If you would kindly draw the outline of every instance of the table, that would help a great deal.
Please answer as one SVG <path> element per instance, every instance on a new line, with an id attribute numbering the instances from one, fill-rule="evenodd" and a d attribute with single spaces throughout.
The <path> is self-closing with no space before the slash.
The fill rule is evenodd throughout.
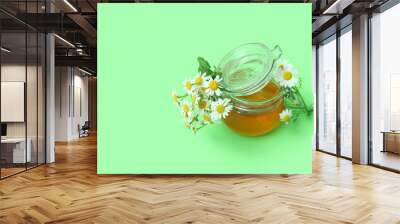
<path id="1" fill-rule="evenodd" d="M 383 148 L 382 152 L 390 152 L 398 154 L 400 154 L 400 131 L 384 131 L 380 132 L 383 134 Z"/>
<path id="2" fill-rule="evenodd" d="M 32 142 L 30 138 L 24 139 L 26 138 L 4 138 L 6 139 L 1 139 L 2 150 L 1 155 L 2 153 L 2 158 L 6 160 L 6 162 L 11 163 L 17 164 L 22 163 L 31 162 L 31 148 Z M 26 139 L 28 143 L 25 152 L 25 141 Z"/>

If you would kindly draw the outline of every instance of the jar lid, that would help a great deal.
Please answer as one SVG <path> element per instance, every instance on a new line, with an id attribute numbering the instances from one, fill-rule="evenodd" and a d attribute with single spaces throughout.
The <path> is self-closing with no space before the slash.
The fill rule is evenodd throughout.
<path id="1" fill-rule="evenodd" d="M 232 50 L 223 57 L 218 67 L 220 72 L 222 72 L 222 85 L 224 89 L 229 95 L 236 96 L 241 96 L 250 95 L 262 89 L 273 77 L 275 63 L 282 53 L 280 47 L 276 46 L 272 49 L 261 43 L 247 43 L 249 44 L 244 44 Z"/>

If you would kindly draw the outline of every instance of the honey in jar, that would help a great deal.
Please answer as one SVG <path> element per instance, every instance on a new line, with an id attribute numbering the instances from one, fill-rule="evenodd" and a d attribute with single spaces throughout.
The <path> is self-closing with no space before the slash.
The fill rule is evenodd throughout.
<path id="1" fill-rule="evenodd" d="M 239 97 L 245 102 L 240 105 L 236 103 L 233 110 L 230 113 L 228 117 L 224 120 L 225 124 L 233 130 L 243 135 L 250 136 L 258 136 L 269 132 L 278 127 L 280 123 L 279 116 L 283 109 L 284 108 L 282 95 L 279 87 L 275 82 L 270 82 L 261 90 L 251 95 Z"/>
<path id="2" fill-rule="evenodd" d="M 227 96 L 233 105 L 233 109 L 224 120 L 225 124 L 230 128 L 240 134 L 248 136 L 259 136 L 267 133 L 278 127 L 280 123 L 279 115 L 284 108 L 282 91 L 278 84 L 273 81 L 273 75 L 276 69 L 276 62 L 281 54 L 281 49 L 277 46 L 272 50 L 263 44 L 259 43 L 251 43 L 242 45 L 228 53 L 220 62 L 219 68 L 222 73 L 223 81 L 223 86 Z"/>

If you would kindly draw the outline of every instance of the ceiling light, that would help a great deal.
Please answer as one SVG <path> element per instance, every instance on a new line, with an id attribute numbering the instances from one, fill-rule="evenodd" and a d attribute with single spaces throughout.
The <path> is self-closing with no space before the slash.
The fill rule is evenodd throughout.
<path id="1" fill-rule="evenodd" d="M 65 39 L 60 36 L 56 34 L 53 35 L 62 41 L 66 44 L 73 48 L 75 48 L 75 45 Z"/>
<path id="2" fill-rule="evenodd" d="M 326 9 L 324 11 L 322 14 L 326 15 L 327 14 L 342 14 L 344 9 L 353 3 L 356 0 L 337 0 Z"/>
<path id="3" fill-rule="evenodd" d="M 78 10 L 67 0 L 63 0 L 65 4 L 67 4 L 74 12 L 78 12 Z"/>
<path id="4" fill-rule="evenodd" d="M 79 48 L 77 48 L 76 51 L 78 55 L 83 55 L 83 49 Z"/>
<path id="5" fill-rule="evenodd" d="M 85 70 L 78 67 L 78 71 L 79 70 L 84 73 L 91 76 L 93 75 L 89 72 Z"/>
<path id="6" fill-rule="evenodd" d="M 10 53 L 12 51 L 4 47 L 1 47 L 1 49 L 0 47 L 1 51 L 3 51 L 7 53 Z"/>

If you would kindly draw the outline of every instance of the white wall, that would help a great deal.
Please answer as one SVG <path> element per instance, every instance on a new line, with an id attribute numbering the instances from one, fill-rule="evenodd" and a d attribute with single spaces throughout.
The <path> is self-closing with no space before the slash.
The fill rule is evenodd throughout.
<path id="1" fill-rule="evenodd" d="M 11 81 L 26 82 L 25 78 L 27 70 L 28 81 L 30 85 L 36 85 L 36 81 L 32 76 L 36 76 L 36 66 L 29 66 L 25 67 L 25 65 L 13 64 L 6 64 L 1 66 L 1 81 L 6 82 Z M 25 137 L 25 122 L 7 122 L 7 133 L 8 137 Z M 36 88 L 28 88 L 27 97 L 28 95 L 27 103 L 27 107 L 28 112 L 36 110 L 36 101 L 33 105 L 29 105 L 33 100 L 29 98 L 33 97 L 36 99 Z M 31 127 L 36 131 L 36 113 L 28 113 L 28 129 Z M 7 108 L 2 108 L 3 111 Z M 30 132 L 28 131 L 28 138 Z M 32 121 L 35 124 L 31 124 Z"/>
<path id="2" fill-rule="evenodd" d="M 73 82 L 74 88 L 73 96 L 74 102 L 74 106 L 72 109 L 71 130 L 71 134 L 74 138 L 78 138 L 79 136 L 78 128 L 78 124 L 83 125 L 85 121 L 88 121 L 88 77 L 86 76 L 82 76 L 80 72 L 78 76 L 75 72 L 74 78 L 74 84 Z M 77 70 L 74 71 L 76 72 Z"/>
<path id="3" fill-rule="evenodd" d="M 69 118 L 69 90 L 69 86 L 71 82 L 70 79 L 70 71 L 68 67 L 56 67 L 55 70 L 55 141 L 67 141 L 69 138 L 69 132 L 70 126 L 68 122 Z"/>
<path id="4" fill-rule="evenodd" d="M 24 65 L 14 64 L 9 64 L 7 65 L 2 65 L 1 68 L 1 76 L 2 81 L 18 81 L 25 82 L 26 68 L 24 63 Z M 7 123 L 7 137 L 25 137 L 25 122 L 9 122 L 11 123 Z M 32 69 L 32 67 L 28 67 L 28 71 Z M 6 108 L 2 108 L 2 110 L 4 109 Z M 27 73 L 30 74 L 30 72 Z"/>
<path id="5" fill-rule="evenodd" d="M 67 141 L 79 138 L 78 125 L 81 125 L 88 120 L 88 77 L 75 68 L 69 67 L 56 67 L 55 100 L 55 120 L 56 125 L 55 138 L 56 141 Z"/>

